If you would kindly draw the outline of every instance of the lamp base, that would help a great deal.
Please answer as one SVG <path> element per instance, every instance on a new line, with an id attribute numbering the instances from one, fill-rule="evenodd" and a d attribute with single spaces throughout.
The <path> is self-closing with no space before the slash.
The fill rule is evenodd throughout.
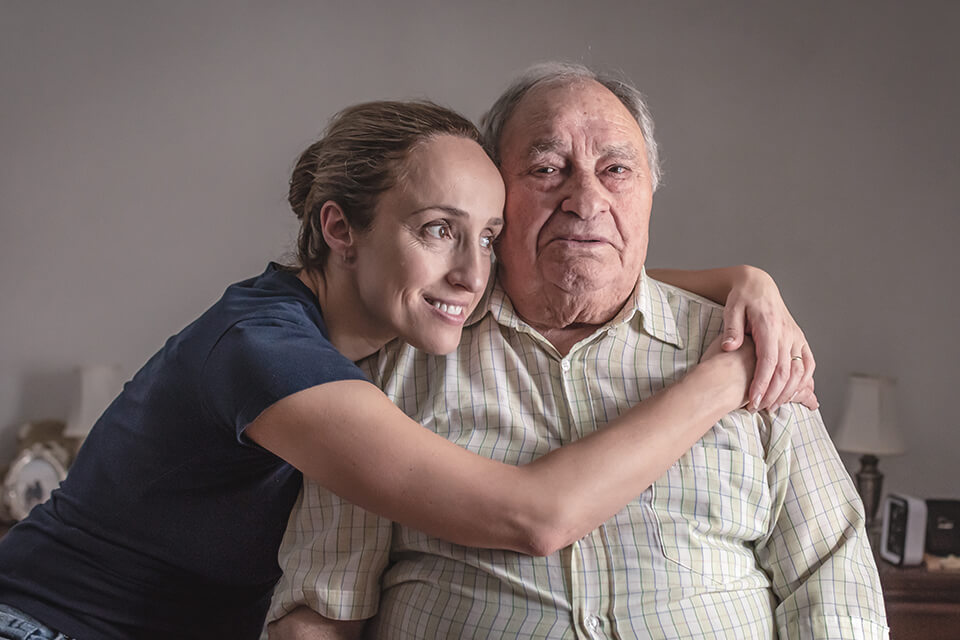
<path id="1" fill-rule="evenodd" d="M 883 475 L 878 469 L 878 458 L 870 454 L 865 454 L 860 459 L 861 467 L 855 476 L 858 491 L 864 503 L 866 520 L 865 524 L 868 531 L 874 526 L 877 510 L 882 492 Z"/>

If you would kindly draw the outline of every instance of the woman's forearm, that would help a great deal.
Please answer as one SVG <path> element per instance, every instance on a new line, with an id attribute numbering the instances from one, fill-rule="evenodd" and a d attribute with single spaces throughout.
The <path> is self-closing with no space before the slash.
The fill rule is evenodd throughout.
<path id="1" fill-rule="evenodd" d="M 539 476 L 535 482 L 543 483 L 542 498 L 531 511 L 529 527 L 539 531 L 539 547 L 535 553 L 549 553 L 578 539 L 612 516 L 651 485 L 658 478 L 718 421 L 745 402 L 747 367 L 728 361 L 711 360 L 700 365 L 677 383 L 646 400 L 593 434 L 575 443 L 562 447 L 520 469 L 525 473 Z"/>
<path id="2" fill-rule="evenodd" d="M 248 436 L 291 463 L 322 486 L 368 510 L 443 539 L 467 546 L 510 549 L 530 554 L 549 554 L 588 533 L 640 494 L 720 418 L 742 402 L 750 365 L 743 353 L 724 353 L 696 366 L 681 381 L 646 400 L 592 435 L 553 451 L 531 463 L 518 467 L 474 454 L 410 420 L 369 383 L 348 380 L 311 388 L 277 402 L 247 428 Z"/>
<path id="3" fill-rule="evenodd" d="M 750 274 L 756 272 L 758 276 L 762 270 L 746 265 L 732 266 L 698 270 L 660 269 L 647 269 L 646 272 L 650 277 L 689 291 L 723 305 L 736 283 L 745 281 Z"/>

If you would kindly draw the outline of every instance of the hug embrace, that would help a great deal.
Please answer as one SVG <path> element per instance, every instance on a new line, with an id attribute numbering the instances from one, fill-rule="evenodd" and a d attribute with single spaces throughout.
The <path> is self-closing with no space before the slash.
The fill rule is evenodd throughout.
<path id="1" fill-rule="evenodd" d="M 767 274 L 747 266 L 692 272 L 645 270 L 649 219 L 660 170 L 651 116 L 635 88 L 575 65 L 535 66 L 511 85 L 484 118 L 483 133 L 461 116 L 429 102 L 375 102 L 351 106 L 333 117 L 323 137 L 304 151 L 291 176 L 289 201 L 301 224 L 296 259 L 228 287 L 220 300 L 166 343 L 127 384 L 91 431 L 62 487 L 0 541 L 0 638 L 37 628 L 74 638 L 258 638 L 268 621 L 270 638 L 329 637 L 426 638 L 697 637 L 809 637 L 809 629 L 839 637 L 883 637 L 886 632 L 879 583 L 864 531 L 862 507 L 816 411 L 812 353 Z"/>

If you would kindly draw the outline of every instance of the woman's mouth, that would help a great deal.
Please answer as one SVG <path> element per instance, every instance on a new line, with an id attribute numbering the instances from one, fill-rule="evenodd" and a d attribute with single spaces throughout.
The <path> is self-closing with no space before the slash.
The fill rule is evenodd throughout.
<path id="1" fill-rule="evenodd" d="M 456 317 L 463 315 L 466 308 L 464 305 L 448 303 L 427 298 L 427 302 L 435 308 L 448 315 Z"/>

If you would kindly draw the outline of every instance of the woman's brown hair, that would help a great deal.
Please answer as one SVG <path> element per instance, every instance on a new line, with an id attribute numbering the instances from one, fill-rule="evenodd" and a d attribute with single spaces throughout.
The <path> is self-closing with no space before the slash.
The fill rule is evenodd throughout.
<path id="1" fill-rule="evenodd" d="M 320 224 L 320 211 L 324 203 L 332 201 L 340 206 L 352 228 L 362 232 L 369 228 L 379 196 L 397 184 L 403 173 L 403 165 L 411 150 L 420 144 L 440 135 L 450 135 L 472 140 L 480 144 L 480 135 L 475 125 L 457 113 L 428 101 L 378 101 L 358 104 L 344 109 L 332 118 L 322 138 L 302 152 L 291 177 L 288 201 L 301 223 L 298 241 L 297 255 L 300 268 L 322 271 L 329 253 Z"/>

